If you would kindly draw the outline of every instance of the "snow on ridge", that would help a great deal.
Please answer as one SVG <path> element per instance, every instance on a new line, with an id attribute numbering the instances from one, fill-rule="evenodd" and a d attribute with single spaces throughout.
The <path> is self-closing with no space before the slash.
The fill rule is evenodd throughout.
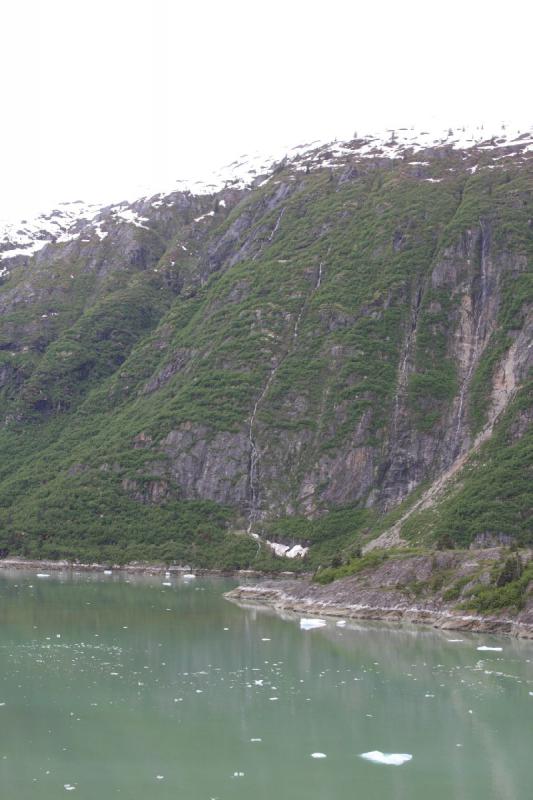
<path id="1" fill-rule="evenodd" d="M 109 221 L 122 222 L 146 229 L 148 218 L 142 216 L 132 209 L 128 203 L 106 206 L 76 202 L 59 204 L 53 211 L 41 214 L 31 220 L 24 220 L 17 224 L 0 221 L 0 261 L 18 256 L 29 257 L 38 252 L 51 242 L 66 243 L 79 239 L 85 242 L 91 242 L 91 235 L 96 235 L 100 241 L 107 237 L 108 231 L 102 229 L 102 223 Z"/>
<path id="2" fill-rule="evenodd" d="M 95 235 L 102 241 L 109 233 L 101 228 L 103 222 L 121 222 L 147 229 L 148 218 L 140 215 L 132 208 L 140 201 L 154 209 L 172 205 L 171 196 L 178 192 L 189 192 L 194 195 L 211 195 L 226 189 L 245 189 L 254 186 L 260 187 L 268 183 L 278 165 L 285 165 L 297 172 L 328 168 L 336 168 L 360 159 L 392 159 L 416 154 L 433 148 L 450 147 L 456 150 L 476 150 L 485 154 L 494 152 L 493 161 L 517 154 L 523 155 L 533 152 L 533 128 L 500 124 L 493 126 L 457 126 L 444 129 L 418 130 L 414 128 L 391 128 L 369 134 L 354 133 L 352 139 L 329 141 L 315 140 L 294 146 L 280 148 L 268 155 L 258 152 L 242 155 L 219 170 L 203 176 L 197 175 L 192 179 L 180 179 L 172 182 L 162 191 L 163 186 L 114 205 L 85 204 L 81 201 L 61 203 L 53 211 L 15 224 L 0 220 L 0 261 L 19 256 L 31 257 L 50 242 L 64 243 L 80 238 Z M 409 160 L 408 165 L 425 165 L 424 161 Z M 205 213 L 194 220 L 198 223 L 210 215 Z M 477 168 L 475 164 L 470 170 L 473 174 Z M 439 179 L 425 178 L 433 183 Z M 7 272 L 3 269 L 0 277 Z"/>
<path id="3" fill-rule="evenodd" d="M 533 143 L 533 128 L 521 128 L 508 126 L 503 123 L 498 127 L 486 127 L 482 125 L 467 128 L 463 126 L 441 130 L 418 130 L 414 128 L 386 129 L 380 132 L 362 135 L 356 133 L 352 139 L 319 144 L 313 143 L 308 150 L 303 149 L 289 161 L 294 161 L 296 169 L 306 169 L 316 167 L 333 167 L 340 164 L 340 160 L 345 159 L 400 158 L 409 153 L 415 154 L 435 148 L 448 147 L 457 150 L 471 150 L 475 148 L 483 152 L 498 151 L 504 148 L 512 148 L 516 151 L 529 152 Z M 425 162 L 413 161 L 409 163 L 416 165 Z"/>
<path id="4" fill-rule="evenodd" d="M 145 223 L 149 222 L 149 218 L 141 216 L 137 213 L 126 203 L 121 203 L 121 204 L 109 207 L 109 212 L 116 218 L 123 222 L 129 223 L 141 228 L 149 229 Z"/>
<path id="5" fill-rule="evenodd" d="M 80 226 L 84 223 L 90 223 L 98 214 L 101 210 L 100 206 L 85 204 L 80 201 L 60 203 L 54 210 L 39 215 L 32 219 L 25 219 L 16 223 L 5 221 L 0 221 L 0 260 L 21 256 L 32 256 L 52 241 L 61 242 L 70 241 L 78 236 Z"/>

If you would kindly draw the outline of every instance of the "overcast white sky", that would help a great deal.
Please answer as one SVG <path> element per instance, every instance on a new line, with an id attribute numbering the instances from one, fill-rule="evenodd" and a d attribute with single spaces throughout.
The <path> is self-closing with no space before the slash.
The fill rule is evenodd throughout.
<path id="1" fill-rule="evenodd" d="M 498 119 L 531 124 L 531 36 L 533 17 L 529 1 L 453 0 L 329 1 L 299 0 L 204 0 L 2 0 L 0 7 L 0 216 L 12 218 L 46 209 L 61 200 L 116 201 L 149 185 L 166 187 L 175 177 L 201 175 L 252 149 L 270 151 L 282 143 L 293 144 L 316 138 L 335 138 L 386 127 L 462 124 Z"/>

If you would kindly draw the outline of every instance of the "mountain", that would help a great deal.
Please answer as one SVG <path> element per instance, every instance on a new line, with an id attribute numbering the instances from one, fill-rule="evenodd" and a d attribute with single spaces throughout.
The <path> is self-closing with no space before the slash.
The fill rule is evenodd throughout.
<path id="1" fill-rule="evenodd" d="M 106 207 L 71 204 L 0 232 L 0 554 L 122 562 L 143 559 L 189 562 L 199 566 L 294 568 L 340 563 L 361 548 L 398 545 L 532 544 L 532 334 L 533 132 L 502 129 L 495 134 L 449 130 L 442 135 L 404 130 L 296 148 L 280 160 L 243 158 L 213 180 Z"/>

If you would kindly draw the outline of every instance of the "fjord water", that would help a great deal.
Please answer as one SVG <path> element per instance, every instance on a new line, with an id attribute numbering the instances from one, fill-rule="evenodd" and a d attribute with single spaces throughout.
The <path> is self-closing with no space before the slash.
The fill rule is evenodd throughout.
<path id="1" fill-rule="evenodd" d="M 327 625 L 313 630 L 301 630 L 298 617 L 232 605 L 221 595 L 236 583 L 229 580 L 53 574 L 44 579 L 26 572 L 0 573 L 0 796 L 9 800 L 52 799 L 68 794 L 89 800 L 122 797 L 134 800 L 181 798 L 188 800 L 341 800 L 345 798 L 423 800 L 522 800 L 531 795 L 533 739 L 533 644 L 507 639 L 374 624 Z M 411 753 L 413 759 L 398 767 L 361 759 L 362 752 Z M 481 646 L 499 647 L 503 650 L 477 650 Z"/>

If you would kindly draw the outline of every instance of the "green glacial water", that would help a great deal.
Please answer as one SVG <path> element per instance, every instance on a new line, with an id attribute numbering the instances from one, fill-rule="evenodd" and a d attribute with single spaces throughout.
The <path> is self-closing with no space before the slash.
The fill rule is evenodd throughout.
<path id="1" fill-rule="evenodd" d="M 131 800 L 348 800 L 525 800 L 533 796 L 533 643 L 421 629 L 349 623 L 341 628 L 333 621 L 318 629 L 301 630 L 299 617 L 233 605 L 221 595 L 236 583 L 228 580 L 54 574 L 42 579 L 29 572 L 1 572 L 0 577 L 0 797 L 4 800 L 49 800 L 66 796 L 95 800 L 122 797 Z M 372 751 L 413 756 L 400 765 L 380 763 L 360 756 Z"/>

